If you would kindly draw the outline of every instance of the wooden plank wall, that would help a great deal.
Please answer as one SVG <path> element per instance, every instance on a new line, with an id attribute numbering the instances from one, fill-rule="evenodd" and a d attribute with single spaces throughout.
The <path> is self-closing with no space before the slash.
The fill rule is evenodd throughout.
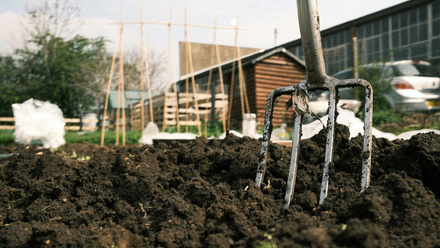
<path id="1" fill-rule="evenodd" d="M 305 68 L 290 58 L 283 54 L 279 53 L 268 58 L 255 65 L 256 104 L 257 114 L 257 122 L 260 126 L 264 125 L 265 112 L 268 96 L 270 92 L 277 88 L 295 85 L 304 80 L 305 78 Z M 285 103 L 289 100 L 290 96 L 282 96 L 275 102 L 273 122 L 274 127 L 278 127 L 283 122 L 287 123 L 293 121 L 294 116 L 293 109 L 286 110 Z"/>
<path id="2" fill-rule="evenodd" d="M 246 84 L 250 108 L 252 113 L 257 113 L 257 123 L 259 129 L 264 125 L 265 112 L 268 96 L 274 89 L 297 84 L 305 79 L 305 68 L 282 53 L 277 53 L 255 64 L 245 68 L 246 77 Z M 274 127 L 278 127 L 283 122 L 288 122 L 293 121 L 293 113 L 292 109 L 286 110 L 285 103 L 289 100 L 289 96 L 283 96 L 276 101 L 273 121 Z M 231 125 L 233 129 L 241 129 L 241 124 L 242 116 L 240 98 L 239 96 L 234 95 L 231 114 Z M 230 75 L 224 78 L 226 83 L 230 83 Z"/>

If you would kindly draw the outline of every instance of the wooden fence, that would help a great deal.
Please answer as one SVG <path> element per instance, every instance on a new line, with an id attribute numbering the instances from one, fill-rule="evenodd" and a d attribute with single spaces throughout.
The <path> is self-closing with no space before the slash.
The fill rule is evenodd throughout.
<path id="1" fill-rule="evenodd" d="M 11 130 L 15 129 L 15 125 L 10 123 L 14 123 L 15 121 L 13 117 L 0 117 L 0 130 Z"/>
<path id="2" fill-rule="evenodd" d="M 200 121 L 195 120 L 197 112 L 200 120 L 209 119 L 211 118 L 212 105 L 211 94 L 207 94 L 197 93 L 197 101 L 192 94 L 178 93 L 179 98 L 178 101 L 176 93 L 166 93 L 161 95 L 157 96 L 152 99 L 153 103 L 153 108 L 154 122 L 161 128 L 168 126 L 174 126 L 178 125 L 183 126 L 195 126 L 200 125 Z M 228 108 L 228 95 L 224 94 L 215 94 L 215 114 L 221 122 Z M 132 128 L 138 130 L 142 130 L 141 123 L 141 103 L 136 104 L 131 107 L 130 123 Z M 149 116 L 149 106 L 147 101 L 144 106 L 144 123 L 146 124 L 151 120 Z M 198 106 L 198 113 L 196 110 L 196 102 Z"/>
<path id="3" fill-rule="evenodd" d="M 86 124 L 91 124 L 96 123 L 99 121 L 97 120 L 88 119 L 72 118 L 65 118 L 66 125 L 65 126 L 65 130 L 74 131 L 91 131 L 96 130 L 98 129 L 96 125 L 89 126 Z M 15 121 L 14 117 L 0 117 L 0 130 L 14 130 L 15 128 Z"/>

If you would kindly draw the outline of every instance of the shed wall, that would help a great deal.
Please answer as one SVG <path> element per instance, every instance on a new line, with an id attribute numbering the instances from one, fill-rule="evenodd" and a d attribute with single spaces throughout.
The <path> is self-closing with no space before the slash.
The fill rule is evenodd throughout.
<path id="1" fill-rule="evenodd" d="M 305 68 L 301 65 L 282 53 L 278 53 L 254 64 L 248 66 L 244 68 L 246 76 L 246 87 L 251 113 L 257 113 L 257 122 L 258 128 L 262 128 L 264 122 L 267 99 L 270 93 L 277 88 L 295 85 L 305 79 Z M 286 110 L 285 103 L 289 100 L 289 96 L 283 96 L 276 101 L 273 121 L 274 127 L 278 127 L 283 122 L 289 122 L 293 121 L 294 115 L 292 109 Z M 231 129 L 241 129 L 242 111 L 240 97 L 236 95 L 233 96 L 231 119 Z M 225 82 L 230 84 L 231 79 L 230 74 L 225 77 Z"/>
<path id="2" fill-rule="evenodd" d="M 304 80 L 305 78 L 305 69 L 303 66 L 289 58 L 283 54 L 276 54 L 256 64 L 254 69 L 255 71 L 255 91 L 256 101 L 255 101 L 257 113 L 257 122 L 261 128 L 264 124 L 265 112 L 268 95 L 277 88 L 295 85 Z M 293 109 L 286 110 L 285 103 L 289 100 L 290 96 L 282 96 L 276 101 L 274 109 L 273 122 L 274 127 L 278 127 L 283 122 L 287 123 L 293 121 L 294 117 Z"/>

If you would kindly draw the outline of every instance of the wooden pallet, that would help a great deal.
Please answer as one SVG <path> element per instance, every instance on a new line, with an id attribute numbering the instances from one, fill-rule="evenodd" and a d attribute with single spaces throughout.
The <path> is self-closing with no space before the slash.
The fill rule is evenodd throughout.
<path id="1" fill-rule="evenodd" d="M 160 127 L 167 126 L 173 126 L 177 125 L 176 116 L 178 106 L 177 105 L 177 98 L 175 93 L 167 92 L 167 93 L 156 96 L 152 98 L 153 106 L 153 118 L 154 122 Z M 141 127 L 141 104 L 140 102 L 131 107 L 131 115 L 130 120 L 132 127 L 137 130 L 141 130 L 146 127 Z M 150 120 L 150 107 L 147 99 L 144 104 L 144 124 L 146 125 Z"/>
<path id="2" fill-rule="evenodd" d="M 198 112 L 196 110 L 196 101 L 194 96 L 192 93 L 188 94 L 184 93 L 179 93 L 179 115 L 181 120 L 185 120 L 187 113 L 195 119 L 194 115 L 198 113 L 201 119 L 209 119 L 211 114 L 212 103 L 211 98 L 211 94 L 197 94 L 197 98 Z M 223 116 L 227 112 L 228 104 L 228 95 L 224 94 L 215 94 L 215 112 L 218 117 L 222 120 Z"/>

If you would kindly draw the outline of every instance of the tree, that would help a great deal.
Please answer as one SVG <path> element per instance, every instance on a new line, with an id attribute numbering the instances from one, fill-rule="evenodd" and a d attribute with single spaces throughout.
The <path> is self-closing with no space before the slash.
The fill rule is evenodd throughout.
<path id="1" fill-rule="evenodd" d="M 10 104 L 33 98 L 40 100 L 49 101 L 58 105 L 66 117 L 73 117 L 81 115 L 85 111 L 96 104 L 96 100 L 102 89 L 102 84 L 104 84 L 108 61 L 105 48 L 105 40 L 101 37 L 91 39 L 76 35 L 71 38 L 70 28 L 76 24 L 72 19 L 78 16 L 79 8 L 73 5 L 67 0 L 46 0 L 44 4 L 28 8 L 28 18 L 29 22 L 26 42 L 24 48 L 16 50 L 13 55 L 0 58 L 0 80 L 1 112 L 10 115 Z"/>
<path id="2" fill-rule="evenodd" d="M 0 116 L 12 116 L 12 111 L 11 104 L 18 102 L 22 99 L 20 95 L 20 90 L 18 89 L 19 83 L 20 68 L 19 68 L 15 59 L 11 56 L 7 56 L 3 57 L 0 57 Z"/>
<path id="3" fill-rule="evenodd" d="M 165 84 L 164 74 L 166 71 L 167 62 L 165 54 L 157 52 L 157 50 L 148 50 L 148 58 L 149 74 L 151 83 L 152 93 L 155 94 L 163 92 Z M 140 49 L 134 48 L 124 54 L 124 64 L 125 88 L 135 90 L 140 90 L 140 77 L 141 56 Z M 144 77 L 143 81 L 145 85 L 145 90 L 147 90 L 146 85 L 145 63 L 144 65 Z"/>
<path id="4" fill-rule="evenodd" d="M 12 56 L 0 57 L 0 116 L 12 115 L 11 104 L 24 101 L 30 98 L 52 102 L 58 105 L 66 117 L 75 117 L 79 116 L 93 106 L 102 104 L 105 94 L 105 90 L 110 67 L 111 57 L 105 51 L 105 40 L 101 37 L 91 39 L 83 37 L 72 32 L 78 23 L 74 21 L 79 15 L 79 8 L 72 4 L 67 0 L 45 0 L 44 4 L 28 7 L 28 21 L 25 46 L 21 49 L 16 50 Z M 153 92 L 161 90 L 159 86 L 164 85 L 159 75 L 163 72 L 165 63 L 163 57 L 153 52 L 149 54 L 150 75 L 152 83 Z M 139 82 L 139 68 L 140 64 L 139 53 L 137 53 L 137 59 L 125 59 L 126 89 L 140 89 Z M 114 77 L 117 81 L 117 69 Z"/>
<path id="5" fill-rule="evenodd" d="M 18 60 L 22 73 L 20 83 L 21 95 L 27 98 L 35 98 L 41 100 L 47 100 L 58 105 L 65 115 L 71 117 L 80 115 L 84 111 L 95 104 L 95 97 L 101 90 L 101 78 L 96 76 L 104 69 L 105 47 L 105 43 L 103 38 L 89 39 L 79 36 L 77 36 L 70 40 L 65 40 L 59 37 L 52 37 L 43 39 L 36 39 L 31 42 L 38 48 L 36 51 L 22 50 L 17 50 Z"/>
<path id="6" fill-rule="evenodd" d="M 50 37 L 63 37 L 68 38 L 80 24 L 80 23 L 74 20 L 79 20 L 80 8 L 72 3 L 68 0 L 46 0 L 41 4 L 27 6 L 27 25 L 23 28 L 27 31 L 25 36 L 40 40 L 43 51 L 47 51 L 47 48 Z M 29 45 L 24 49 L 31 49 Z M 56 43 L 51 45 L 56 45 Z"/>
<path id="7" fill-rule="evenodd" d="M 96 104 L 96 98 L 102 89 L 103 74 L 106 69 L 105 60 L 106 55 L 105 50 L 105 43 L 103 38 L 89 39 L 79 36 L 77 36 L 70 40 L 65 40 L 59 37 L 52 37 L 46 40 L 47 42 L 45 49 L 41 44 L 42 40 L 36 40 L 32 41 L 37 50 L 33 51 L 25 49 L 17 50 L 13 56 L 0 57 L 0 111 L 1 115 L 11 115 L 11 104 L 24 101 L 30 98 L 34 98 L 40 100 L 49 101 L 58 105 L 66 117 L 73 117 L 81 115 L 82 112 L 87 110 Z"/>

